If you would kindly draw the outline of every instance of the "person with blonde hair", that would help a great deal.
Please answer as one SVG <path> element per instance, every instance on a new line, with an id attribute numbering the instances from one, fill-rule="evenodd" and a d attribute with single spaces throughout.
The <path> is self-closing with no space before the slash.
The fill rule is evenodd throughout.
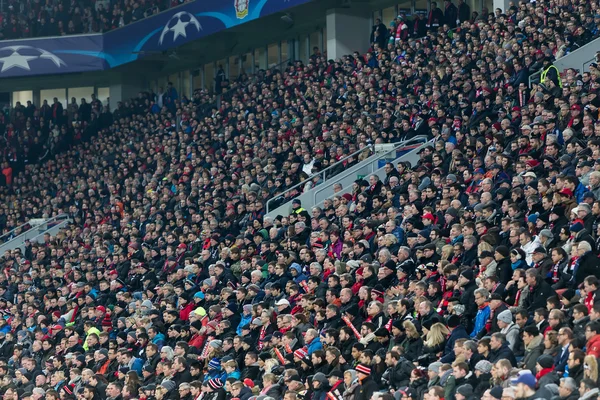
<path id="1" fill-rule="evenodd" d="M 593 380 L 594 382 L 598 382 L 598 362 L 595 356 L 591 355 L 584 356 L 583 369 L 583 374 L 584 378 Z"/>
<path id="2" fill-rule="evenodd" d="M 441 322 L 437 322 L 430 327 L 427 333 L 425 341 L 423 344 L 423 355 L 419 359 L 419 363 L 424 366 L 428 365 L 432 362 L 438 359 L 439 354 L 444 351 L 445 345 L 450 332 L 446 326 Z"/>
<path id="3" fill-rule="evenodd" d="M 264 363 L 264 372 L 267 373 L 273 373 L 273 372 L 279 365 L 279 361 L 273 358 L 269 358 L 271 359 L 267 359 Z"/>
<path id="4" fill-rule="evenodd" d="M 402 323 L 406 333 L 406 337 L 400 345 L 403 349 L 405 358 L 410 361 L 416 361 L 421 354 L 423 346 L 423 340 L 419 334 L 414 324 L 410 321 L 407 320 Z"/>
<path id="5" fill-rule="evenodd" d="M 444 245 L 441 250 L 441 260 L 444 260 L 449 261 L 452 259 L 454 248 L 452 245 Z"/>

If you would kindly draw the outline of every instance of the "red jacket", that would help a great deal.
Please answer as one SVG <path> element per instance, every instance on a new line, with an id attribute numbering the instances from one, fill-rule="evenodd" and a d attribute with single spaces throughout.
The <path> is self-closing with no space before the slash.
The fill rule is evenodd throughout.
<path id="1" fill-rule="evenodd" d="M 600 357 L 600 334 L 596 334 L 588 341 L 586 347 L 587 351 L 586 355 L 592 355 L 596 357 Z"/>
<path id="2" fill-rule="evenodd" d="M 188 321 L 189 319 L 189 314 L 196 309 L 195 305 L 193 302 L 189 302 L 184 308 L 180 310 L 180 319 L 183 321 Z"/>
<path id="3" fill-rule="evenodd" d="M 192 336 L 188 342 L 189 345 L 194 347 L 198 349 L 202 349 L 203 346 L 205 341 L 206 337 L 205 335 L 196 334 Z"/>

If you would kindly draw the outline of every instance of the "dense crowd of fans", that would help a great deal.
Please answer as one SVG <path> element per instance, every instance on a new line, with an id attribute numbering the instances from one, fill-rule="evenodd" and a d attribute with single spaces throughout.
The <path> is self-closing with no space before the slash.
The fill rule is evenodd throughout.
<path id="1" fill-rule="evenodd" d="M 399 16 L 389 27 L 375 24 L 370 52 L 329 61 L 317 51 L 306 64 L 296 61 L 284 70 L 239 77 L 233 93 L 218 107 L 212 107 L 214 96 L 200 89 L 189 100 L 171 86 L 119 104 L 112 111 L 100 101 L 19 105 L 0 121 L 0 131 L 6 131 L 0 190 L 0 227 L 4 232 L 28 219 L 69 213 L 74 223 L 56 235 L 2 255 L 0 290 L 0 391 L 5 399 L 105 399 L 245 400 L 490 399 L 597 399 L 600 348 L 600 132 L 598 91 L 600 71 L 594 63 L 587 72 L 556 70 L 551 61 L 597 36 L 598 2 L 579 1 L 519 3 L 502 13 L 471 15 L 466 5 L 449 3 L 412 22 Z M 395 142 L 422 134 L 432 139 L 416 165 L 388 163 L 385 175 L 357 179 L 350 194 L 338 190 L 320 206 L 308 209 L 293 199 L 289 215 L 265 216 L 264 201 L 274 198 L 289 202 L 303 189 L 320 183 L 309 176 L 353 152 L 376 142 Z M 541 70 L 539 83 L 528 88 L 529 74 Z M 285 190 L 305 180 L 307 184 L 285 195 Z"/>
<path id="2" fill-rule="evenodd" d="M 0 40 L 16 39 L 107 32 L 151 16 L 167 9 L 184 3 L 191 0 L 81 0 L 68 2 L 47 0 L 4 0 L 2 4 L 3 8 L 0 12 Z"/>

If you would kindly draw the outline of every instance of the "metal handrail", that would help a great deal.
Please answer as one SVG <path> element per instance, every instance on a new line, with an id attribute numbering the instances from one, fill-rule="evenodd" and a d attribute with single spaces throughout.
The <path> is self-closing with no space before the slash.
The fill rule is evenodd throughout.
<path id="1" fill-rule="evenodd" d="M 69 218 L 68 214 L 64 213 L 63 213 L 51 218 L 40 224 L 35 226 L 32 226 L 32 229 L 34 229 L 44 225 L 45 226 L 47 227 L 54 222 L 59 220 L 60 219 L 67 219 Z M 13 238 L 10 240 L 15 240 L 22 239 L 32 230 L 30 229 Z"/>
<path id="2" fill-rule="evenodd" d="M 12 234 L 18 230 L 28 225 L 31 227 L 28 230 L 33 228 L 35 226 L 31 225 L 31 224 L 29 220 L 28 221 L 14 228 L 8 232 L 4 233 L 5 234 L 0 235 L 0 243 L 1 243 L 5 242 L 5 238 L 9 237 Z"/>
<path id="3" fill-rule="evenodd" d="M 426 136 L 420 136 L 417 138 L 425 138 L 424 142 L 392 161 L 392 162 L 396 162 L 396 161 L 400 162 L 401 159 L 410 154 L 414 151 L 421 149 L 433 143 L 433 139 L 427 140 Z M 340 196 L 346 193 L 352 193 L 352 185 L 348 185 L 344 187 L 343 186 L 342 190 L 334 194 Z M 318 202 L 314 202 L 313 206 L 319 207 L 324 203 L 325 199 Z M 377 172 L 385 168 L 378 168 L 380 169 L 370 171 L 370 174 L 377 174 Z M 331 198 L 330 196 L 326 198 Z"/>
<path id="4" fill-rule="evenodd" d="M 540 79 L 538 78 L 537 77 L 541 75 L 542 71 L 542 69 L 540 69 L 540 70 L 530 75 L 529 74 L 528 83 L 528 87 L 531 88 L 532 84 L 535 83 L 539 83 Z M 536 77 L 536 79 L 534 82 L 534 77 Z"/>
<path id="5" fill-rule="evenodd" d="M 587 66 L 593 62 L 597 61 L 596 60 L 596 57 L 594 57 L 582 63 L 582 67 L 580 72 L 584 72 L 584 70 L 586 67 Z"/>
<path id="6" fill-rule="evenodd" d="M 584 47 L 599 39 L 600 38 L 596 38 L 587 43 L 583 46 L 575 49 L 565 54 L 561 57 L 556 60 L 555 61 L 555 62 L 572 54 L 576 52 L 581 50 Z M 538 71 L 534 73 L 529 76 L 529 88 L 531 88 L 532 83 L 538 83 L 539 79 L 535 80 L 535 82 L 532 78 L 536 77 L 542 73 L 543 69 L 543 68 Z M 585 61 L 581 64 L 581 70 L 578 72 L 584 72 L 585 68 L 590 64 L 596 60 L 596 56 L 592 58 Z"/>
<path id="7" fill-rule="evenodd" d="M 374 145 L 370 144 L 363 148 L 358 150 L 343 158 L 334 164 L 318 172 L 311 175 L 303 181 L 298 183 L 280 194 L 268 200 L 265 206 L 266 208 L 266 213 L 270 213 L 269 205 L 273 200 L 278 200 L 282 197 L 287 193 L 301 186 L 305 186 L 307 182 L 320 175 L 322 175 L 323 183 L 325 182 L 326 178 L 326 172 L 338 166 L 342 163 L 351 158 L 369 149 L 374 150 Z"/>
<path id="8" fill-rule="evenodd" d="M 407 140 L 397 143 L 393 148 L 389 150 L 384 153 L 377 153 L 373 155 L 379 159 L 385 158 L 388 154 L 396 152 L 397 150 L 410 144 L 419 141 L 423 141 L 427 142 L 427 136 L 423 135 L 419 135 Z M 313 196 L 313 204 L 317 204 L 316 203 L 317 194 L 325 190 L 330 188 L 332 186 L 320 185 L 320 187 L 314 191 Z M 342 179 L 349 174 L 353 174 L 355 171 L 347 171 L 336 175 L 336 180 Z M 371 168 L 371 173 L 375 172 L 373 168 Z M 373 164 L 371 161 L 371 167 Z"/>
<path id="9" fill-rule="evenodd" d="M 62 221 L 56 225 L 49 227 L 45 230 L 39 234 L 28 240 L 31 242 L 43 243 L 43 238 L 46 233 L 51 229 L 58 230 L 62 229 L 66 226 L 72 222 L 69 219 Z"/>

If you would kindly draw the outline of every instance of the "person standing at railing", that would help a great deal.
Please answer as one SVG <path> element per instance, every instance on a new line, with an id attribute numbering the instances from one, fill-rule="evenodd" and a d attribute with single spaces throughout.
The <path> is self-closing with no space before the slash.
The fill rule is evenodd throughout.
<path id="1" fill-rule="evenodd" d="M 172 82 L 168 82 L 167 88 L 164 94 L 163 98 L 163 102 L 166 107 L 171 111 L 174 113 L 175 107 L 176 107 L 175 103 L 178 98 L 178 94 Z"/>
<path id="2" fill-rule="evenodd" d="M 424 37 L 426 34 L 427 30 L 426 21 L 424 18 L 424 14 L 420 13 L 417 13 L 412 25 L 412 36 L 418 38 Z"/>
<path id="3" fill-rule="evenodd" d="M 466 21 L 470 21 L 469 20 L 471 16 L 471 11 L 469 5 L 463 0 L 459 0 L 458 3 L 458 18 L 459 24 L 461 24 Z"/>
<path id="4" fill-rule="evenodd" d="M 444 15 L 441 9 L 438 7 L 436 2 L 431 2 L 431 8 L 429 12 L 426 26 L 428 31 L 437 32 L 438 28 L 444 23 Z"/>
<path id="5" fill-rule="evenodd" d="M 448 25 L 451 29 L 455 29 L 457 27 L 458 23 L 458 10 L 456 6 L 449 0 L 445 0 L 444 23 Z"/>
<path id="6" fill-rule="evenodd" d="M 382 23 L 381 19 L 377 18 L 375 24 L 372 29 L 370 40 L 372 46 L 376 43 L 379 44 L 380 48 L 385 48 L 387 39 L 389 35 L 389 32 L 385 24 Z"/>
<path id="7" fill-rule="evenodd" d="M 540 83 L 547 87 L 550 91 L 556 87 L 562 88 L 562 83 L 558 69 L 553 65 L 552 61 L 552 57 L 548 56 L 544 57 L 542 72 L 540 78 Z M 551 82 L 553 85 L 552 87 Z"/>

